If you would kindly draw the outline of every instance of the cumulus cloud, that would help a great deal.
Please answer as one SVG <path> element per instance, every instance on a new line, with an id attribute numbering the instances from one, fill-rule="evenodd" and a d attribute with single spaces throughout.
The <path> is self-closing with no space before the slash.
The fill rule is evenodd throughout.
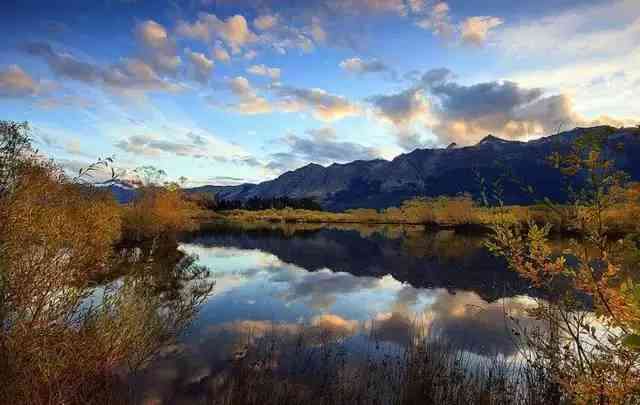
<path id="1" fill-rule="evenodd" d="M 267 14 L 268 15 L 263 15 L 256 18 L 253 22 L 254 27 L 258 30 L 263 31 L 269 30 L 275 27 L 278 23 L 279 19 L 277 15 L 273 15 Z"/>
<path id="2" fill-rule="evenodd" d="M 203 53 L 194 52 L 189 49 L 186 49 L 185 52 L 186 55 L 191 62 L 193 69 L 193 74 L 196 80 L 202 83 L 207 83 L 209 79 L 211 72 L 214 67 L 214 62 L 206 57 Z"/>
<path id="3" fill-rule="evenodd" d="M 394 127 L 394 135 L 396 138 L 398 146 L 406 150 L 412 150 L 426 145 L 422 138 L 419 130 L 415 126 L 427 124 L 431 119 L 430 108 L 430 104 L 425 96 L 425 92 L 422 88 L 415 86 L 395 94 L 385 95 L 379 95 L 371 97 L 367 100 L 372 106 L 375 116 L 379 119 L 390 124 Z"/>
<path id="4" fill-rule="evenodd" d="M 143 49 L 143 55 L 156 70 L 165 73 L 175 74 L 181 63 L 181 58 L 177 55 L 175 43 L 170 39 L 166 29 L 160 24 L 152 20 L 147 20 L 136 25 L 135 32 L 136 39 Z"/>
<path id="5" fill-rule="evenodd" d="M 121 91 L 125 93 L 132 91 L 179 91 L 181 86 L 168 81 L 157 74 L 153 67 L 141 60 L 134 58 L 129 59 L 124 59 L 121 63 L 111 66 L 105 70 L 99 70 L 103 83 L 110 87 Z"/>
<path id="6" fill-rule="evenodd" d="M 577 126 L 586 126 L 604 123 L 627 124 L 632 121 L 605 116 L 594 119 L 588 119 L 575 111 L 571 97 L 565 94 L 548 94 L 544 89 L 535 87 L 529 88 L 512 81 L 496 81 L 465 85 L 459 84 L 453 74 L 447 69 L 434 69 L 423 74 L 410 88 L 395 94 L 373 96 L 368 99 L 375 116 L 393 125 L 398 145 L 408 150 L 425 145 L 422 135 L 426 131 L 434 134 L 443 145 L 452 142 L 464 145 L 473 144 L 488 134 L 492 134 L 511 139 L 528 139 L 556 132 L 560 128 L 571 128 Z"/>
<path id="7" fill-rule="evenodd" d="M 430 9 L 427 15 L 416 22 L 417 26 L 423 29 L 431 31 L 435 35 L 445 38 L 445 39 L 450 37 L 455 33 L 455 28 L 453 24 L 449 13 L 450 9 L 448 3 L 440 1 L 434 4 Z"/>
<path id="8" fill-rule="evenodd" d="M 461 40 L 465 43 L 479 46 L 485 43 L 490 32 L 494 28 L 502 25 L 504 21 L 500 18 L 488 16 L 475 16 L 466 19 L 461 25 Z"/>
<path id="9" fill-rule="evenodd" d="M 262 33 L 258 38 L 259 44 L 265 47 L 270 48 L 281 54 L 286 54 L 289 49 L 296 49 L 306 53 L 311 52 L 314 48 L 314 43 L 312 37 L 312 33 L 307 32 L 308 30 L 290 25 L 278 24 L 278 25 Z"/>
<path id="10" fill-rule="evenodd" d="M 258 65 L 253 65 L 246 69 L 248 73 L 255 75 L 268 77 L 274 80 L 278 80 L 281 75 L 281 69 L 277 68 L 269 67 L 263 64 Z"/>
<path id="11" fill-rule="evenodd" d="M 311 112 L 315 118 L 324 121 L 333 121 L 342 119 L 348 117 L 360 115 L 360 108 L 342 96 L 329 93 L 324 90 L 316 88 L 308 89 L 286 86 L 278 86 L 273 88 L 280 98 L 279 103 L 279 108 L 284 111 L 293 112 L 306 110 Z"/>
<path id="12" fill-rule="evenodd" d="M 342 69 L 348 72 L 356 74 L 376 73 L 383 72 L 391 70 L 387 65 L 380 61 L 375 59 L 368 61 L 362 60 L 361 58 L 353 57 L 355 58 L 344 59 L 339 65 Z"/>
<path id="13" fill-rule="evenodd" d="M 201 13 L 193 24 L 185 21 L 180 21 L 176 28 L 176 32 L 181 36 L 193 39 L 197 39 L 208 43 L 215 39 L 219 39 L 225 42 L 231 49 L 234 54 L 240 53 L 242 48 L 257 40 L 257 35 L 250 29 L 244 16 L 238 14 L 230 17 L 224 20 L 219 19 L 215 14 Z"/>
<path id="14" fill-rule="evenodd" d="M 17 65 L 10 65 L 4 70 L 0 70 L 0 97 L 15 98 L 27 97 L 35 95 L 40 91 L 41 87 L 40 83 L 36 82 L 31 76 L 24 71 Z"/>
<path id="15" fill-rule="evenodd" d="M 227 63 L 231 60 L 231 58 L 229 54 L 225 48 L 219 43 L 217 43 L 214 47 L 212 53 L 213 56 L 216 60 Z"/>
<path id="16" fill-rule="evenodd" d="M 272 84 L 268 89 L 271 101 L 259 94 L 257 89 L 252 86 L 248 79 L 241 75 L 227 81 L 228 88 L 234 96 L 238 99 L 237 103 L 226 105 L 233 110 L 245 114 L 260 114 L 272 112 L 290 113 L 295 112 L 309 112 L 317 119 L 323 121 L 333 121 L 360 114 L 360 108 L 342 96 L 331 94 L 321 89 L 309 89 L 287 86 L 283 86 L 278 83 Z M 221 105 L 214 100 L 210 100 L 212 105 Z"/>
<path id="17" fill-rule="evenodd" d="M 513 139 L 524 138 L 536 134 L 540 135 L 550 133 L 561 124 L 573 125 L 578 119 L 568 97 L 563 95 L 546 96 L 542 88 L 524 88 L 512 81 L 478 83 L 470 86 L 461 85 L 452 80 L 452 75 L 448 71 L 441 69 L 425 73 L 421 83 L 433 99 L 433 112 L 437 119 L 432 128 L 435 134 L 447 142 L 452 141 L 461 144 L 470 144 L 491 133 Z"/>
<path id="18" fill-rule="evenodd" d="M 424 96 L 424 91 L 419 88 L 411 88 L 395 94 L 373 96 L 368 100 L 373 104 L 375 113 L 381 118 L 387 120 L 393 124 L 400 127 L 406 127 L 413 123 L 424 119 L 429 111 L 429 105 Z"/>
<path id="19" fill-rule="evenodd" d="M 228 81 L 229 88 L 234 95 L 239 99 L 238 103 L 230 105 L 231 108 L 237 112 L 250 115 L 267 113 L 272 111 L 272 108 L 269 102 L 264 98 L 259 96 L 256 91 L 245 77 L 238 76 Z"/>

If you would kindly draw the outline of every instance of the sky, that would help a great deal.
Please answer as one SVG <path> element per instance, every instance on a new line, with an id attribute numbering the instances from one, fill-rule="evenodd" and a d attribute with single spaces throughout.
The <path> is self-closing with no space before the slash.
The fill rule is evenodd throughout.
<path id="1" fill-rule="evenodd" d="M 149 164 L 165 170 L 170 178 L 186 177 L 190 186 L 209 184 L 229 185 L 267 180 L 308 163 L 327 165 L 361 159 L 388 159 L 419 148 L 474 144 L 488 134 L 515 140 L 527 140 L 580 126 L 604 124 L 623 126 L 640 124 L 640 4 L 639 0 L 541 0 L 530 2 L 503 0 L 157 0 L 3 0 L 0 4 L 0 34 L 4 45 L 0 51 L 0 119 L 29 122 L 37 149 L 73 172 L 101 157 L 112 157 L 124 177 L 136 167 Z"/>

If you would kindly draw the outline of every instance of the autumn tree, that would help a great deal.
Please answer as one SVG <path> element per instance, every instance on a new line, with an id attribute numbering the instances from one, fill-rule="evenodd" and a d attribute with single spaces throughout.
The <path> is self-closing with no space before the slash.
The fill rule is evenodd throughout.
<path id="1" fill-rule="evenodd" d="M 580 235 L 562 252 L 555 251 L 549 238 L 550 225 L 538 225 L 530 222 L 526 228 L 509 221 L 497 221 L 493 226 L 494 234 L 487 246 L 496 253 L 506 258 L 510 266 L 537 287 L 547 292 L 547 299 L 539 302 L 532 315 L 545 323 L 546 329 L 539 331 L 521 331 L 526 350 L 536 365 L 546 369 L 565 399 L 586 404 L 616 404 L 637 403 L 640 399 L 640 285 L 637 281 L 638 273 L 637 262 L 629 261 L 629 257 L 638 256 L 640 249 L 634 237 L 613 237 L 606 213 L 622 204 L 638 204 L 632 193 L 624 192 L 627 188 L 627 177 L 617 170 L 610 157 L 611 149 L 608 140 L 608 132 L 590 132 L 578 140 L 567 155 L 553 154 L 549 160 L 564 174 L 582 180 L 583 188 L 572 191 L 573 201 L 568 205 L 551 207 L 564 211 L 573 229 Z"/>
<path id="2" fill-rule="evenodd" d="M 143 366 L 165 345 L 171 342 L 190 320 L 210 291 L 210 284 L 189 275 L 207 275 L 204 271 L 182 257 L 166 265 L 162 272 L 151 271 L 158 262 L 149 251 L 144 257 L 134 254 L 129 256 L 141 264 L 141 271 L 133 271 L 133 265 L 122 268 L 119 251 L 114 248 L 121 236 L 121 208 L 109 193 L 69 177 L 57 166 L 34 155 L 29 141 L 27 125 L 0 121 L 1 192 L 0 197 L 0 382 L 0 403 L 57 404 L 111 403 L 125 401 L 127 392 L 119 389 L 124 383 L 119 376 Z M 124 268 L 130 272 L 117 283 L 98 286 L 96 281 Z M 162 285 L 180 286 L 181 291 L 169 294 L 167 288 L 156 289 L 158 272 L 162 274 Z M 168 199 L 164 196 L 156 200 L 161 212 Z M 173 218 L 164 220 L 169 227 L 176 222 Z"/>

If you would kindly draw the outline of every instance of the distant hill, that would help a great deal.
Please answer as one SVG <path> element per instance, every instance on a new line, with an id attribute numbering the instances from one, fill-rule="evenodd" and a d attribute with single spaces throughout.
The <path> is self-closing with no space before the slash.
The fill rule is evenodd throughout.
<path id="1" fill-rule="evenodd" d="M 337 211 L 352 208 L 383 208 L 400 205 L 404 200 L 418 196 L 454 195 L 465 192 L 477 198 L 481 195 L 482 179 L 490 190 L 495 181 L 501 178 L 502 198 L 508 204 L 525 204 L 547 197 L 557 201 L 566 199 L 567 180 L 555 169 L 548 164 L 546 159 L 553 152 L 567 152 L 576 139 L 588 131 L 596 130 L 611 133 L 607 138 L 606 153 L 615 159 L 617 166 L 628 173 L 634 180 L 640 181 L 640 137 L 638 129 L 616 129 L 609 127 L 577 128 L 573 130 L 527 142 L 505 140 L 489 135 L 475 146 L 459 147 L 453 144 L 441 149 L 419 149 L 398 156 L 390 161 L 383 160 L 357 161 L 345 164 L 333 164 L 326 167 L 316 164 L 310 164 L 296 170 L 287 172 L 275 179 L 257 184 L 245 184 L 237 186 L 206 186 L 187 190 L 191 192 L 207 192 L 216 194 L 219 198 L 229 200 L 247 200 L 253 197 L 264 198 L 282 197 L 299 198 L 311 197 L 317 200 L 325 209 Z M 522 191 L 523 185 L 531 186 L 533 194 Z"/>
<path id="2" fill-rule="evenodd" d="M 123 181 L 117 180 L 110 180 L 105 182 L 94 184 L 94 186 L 100 188 L 108 190 L 112 193 L 116 201 L 122 204 L 130 203 L 135 197 L 137 192 L 135 187 Z"/>

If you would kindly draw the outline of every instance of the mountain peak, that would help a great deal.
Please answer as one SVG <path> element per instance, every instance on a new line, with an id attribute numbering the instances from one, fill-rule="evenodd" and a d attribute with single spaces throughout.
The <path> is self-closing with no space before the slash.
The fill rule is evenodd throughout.
<path id="1" fill-rule="evenodd" d="M 477 144 L 480 145 L 501 145 L 515 143 L 520 143 L 517 141 L 515 141 L 503 139 L 495 136 L 491 134 L 490 134 L 486 136 Z"/>
<path id="2" fill-rule="evenodd" d="M 566 184 L 555 168 L 547 164 L 546 157 L 555 152 L 563 153 L 578 136 L 599 128 L 589 129 L 577 129 L 548 137 L 524 142 L 499 138 L 492 135 L 487 136 L 476 146 L 456 148 L 452 150 L 436 149 L 419 149 L 397 156 L 390 161 L 358 161 L 337 164 L 327 167 L 312 163 L 297 170 L 287 172 L 277 178 L 245 189 L 233 188 L 219 188 L 217 192 L 220 199 L 247 200 L 252 197 L 269 198 L 287 196 L 293 198 L 314 198 L 327 210 L 342 210 L 354 208 L 374 208 L 378 209 L 399 206 L 408 199 L 419 196 L 455 195 L 468 192 L 478 198 L 478 175 L 489 180 L 500 178 L 503 163 L 515 175 L 538 191 L 540 196 L 550 196 L 559 201 L 564 200 Z M 617 148 L 620 143 L 624 143 L 625 148 L 616 154 L 616 167 L 630 174 L 632 179 L 640 181 L 640 137 L 631 136 L 631 130 L 617 130 L 613 136 L 607 136 L 607 148 Z M 534 198 L 517 187 L 505 187 L 504 201 L 514 204 L 526 204 L 532 202 Z"/>

